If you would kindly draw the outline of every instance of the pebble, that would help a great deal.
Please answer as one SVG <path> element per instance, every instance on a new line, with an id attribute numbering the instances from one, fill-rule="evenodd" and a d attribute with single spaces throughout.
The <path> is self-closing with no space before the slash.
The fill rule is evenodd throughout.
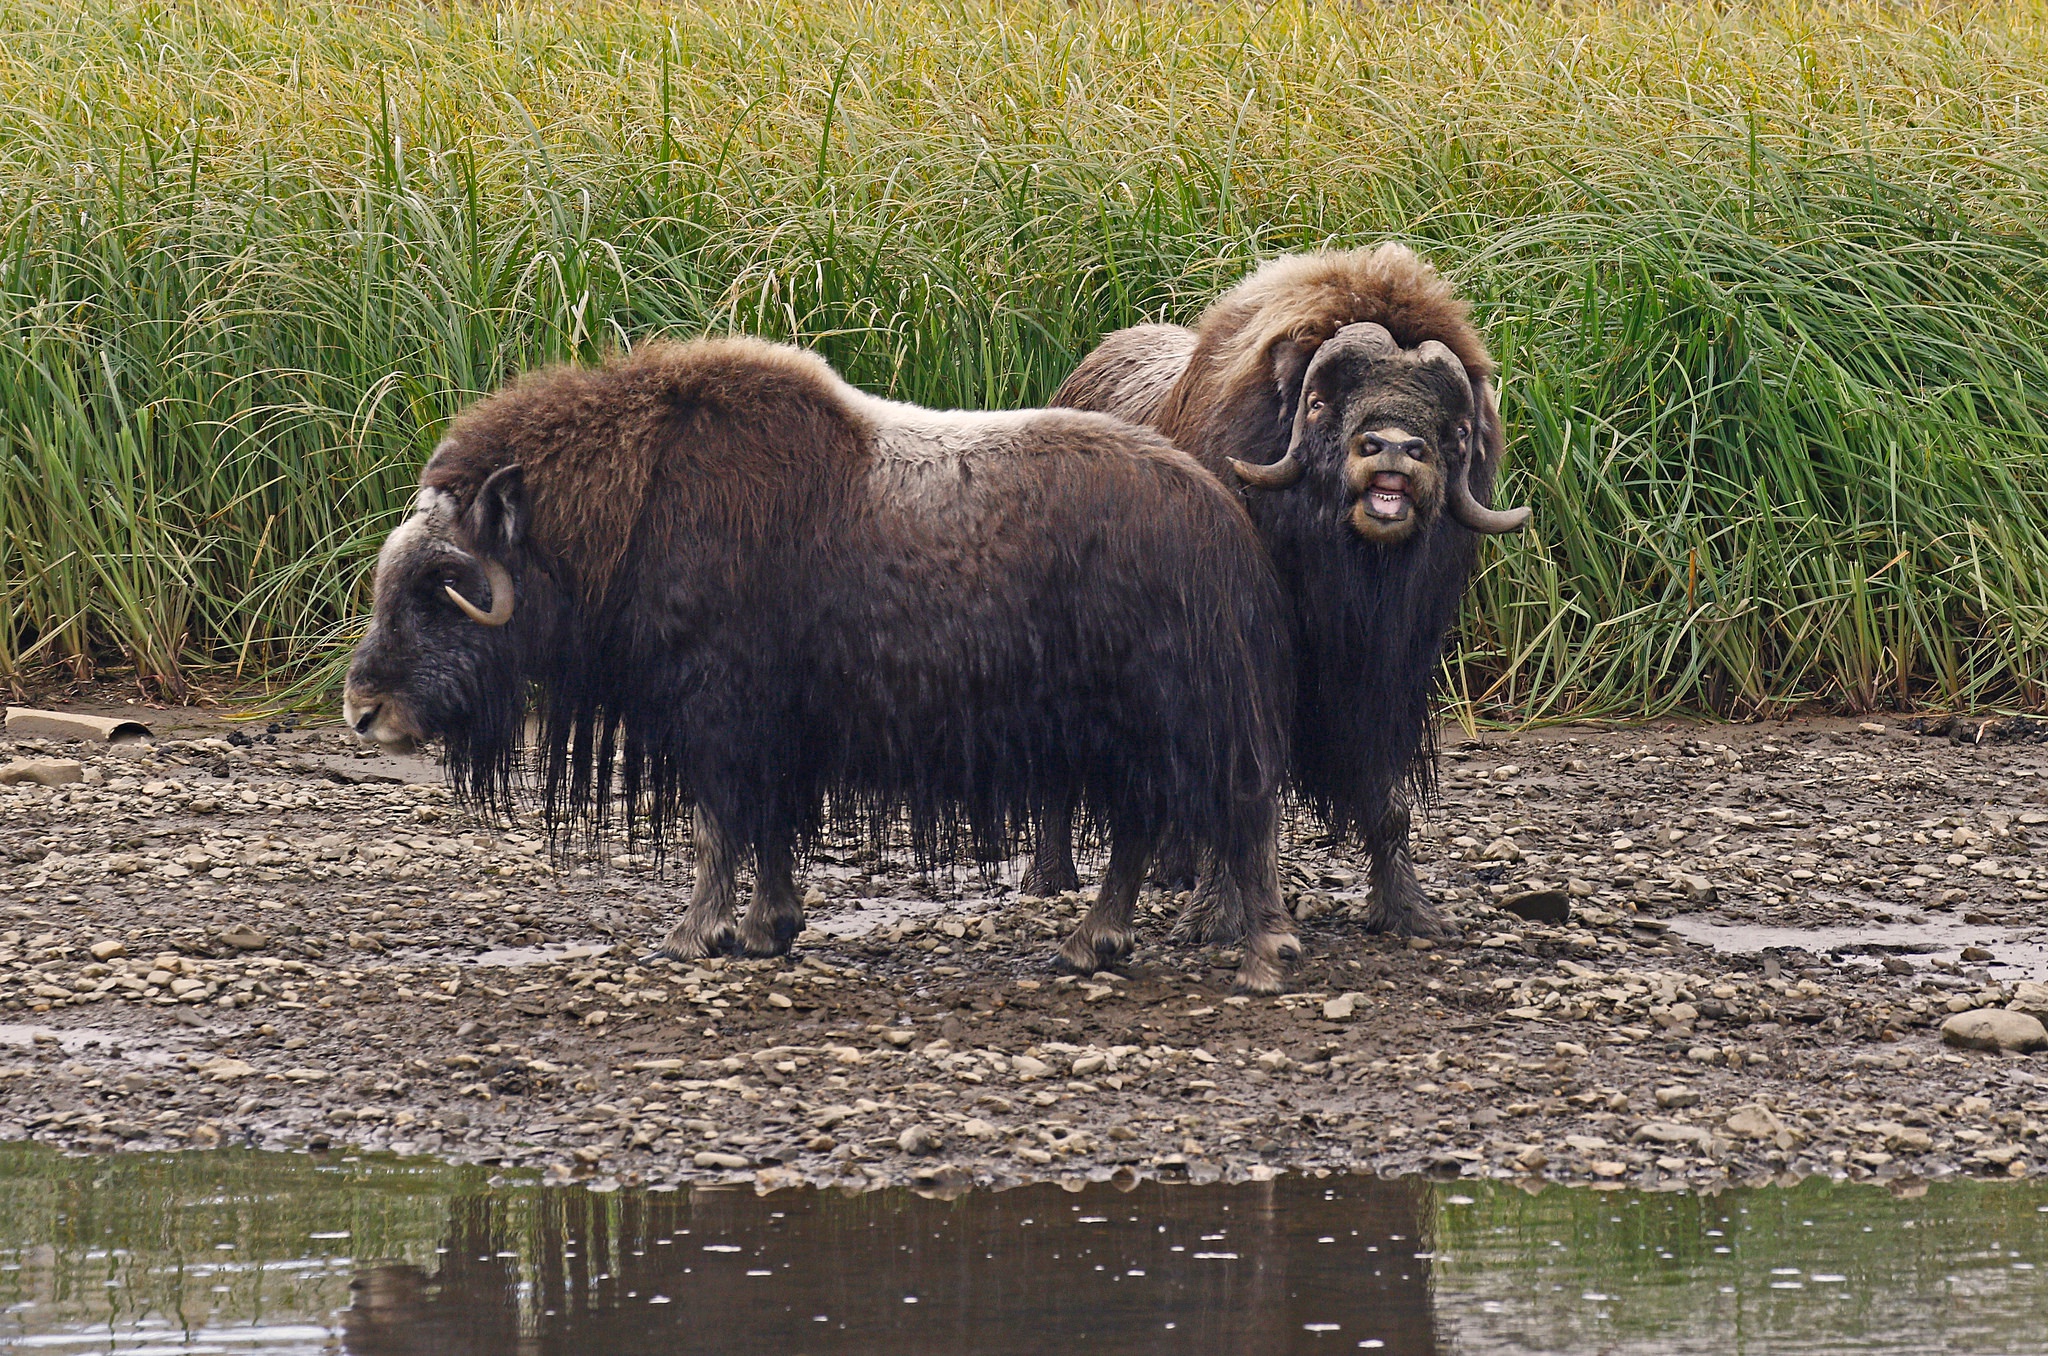
<path id="1" fill-rule="evenodd" d="M 715 1151 L 698 1151 L 693 1158 L 694 1165 L 701 1168 L 732 1170 L 740 1170 L 749 1166 L 748 1160 L 738 1155 Z"/>
<path id="2" fill-rule="evenodd" d="M 128 955 L 124 942 L 109 939 L 94 943 L 90 949 L 90 953 L 95 960 L 103 962 Z"/>
<path id="3" fill-rule="evenodd" d="M 2048 1048 L 2048 1030 L 2040 1019 L 2023 1012 L 1988 1008 L 1958 1013 L 1944 1021 L 1941 1030 L 1943 1040 L 1950 1045 L 1973 1049 L 2030 1052 Z"/>
<path id="4" fill-rule="evenodd" d="M 2016 984 L 2012 999 L 2006 1005 L 2008 1010 L 2031 1015 L 2048 1023 L 2048 983 L 2029 980 Z"/>
<path id="5" fill-rule="evenodd" d="M 17 785 L 28 781 L 48 788 L 82 781 L 84 777 L 84 764 L 75 760 L 53 759 L 15 759 L 0 767 L 0 785 Z"/>
<path id="6" fill-rule="evenodd" d="M 943 1137 L 932 1128 L 921 1124 L 916 1124 L 905 1128 L 898 1137 L 898 1147 L 903 1153 L 911 1155 L 927 1155 L 937 1153 L 943 1146 Z"/>
<path id="7" fill-rule="evenodd" d="M 1327 1000 L 1322 1006 L 1322 1013 L 1325 1020 L 1334 1021 L 1347 1021 L 1354 1016 L 1358 1004 L 1362 999 L 1363 995 L 1353 992 L 1348 992 L 1340 996 Z"/>

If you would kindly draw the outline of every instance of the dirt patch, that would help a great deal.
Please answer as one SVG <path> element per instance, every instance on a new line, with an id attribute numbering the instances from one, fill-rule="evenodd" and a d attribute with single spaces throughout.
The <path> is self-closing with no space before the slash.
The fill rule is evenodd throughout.
<path id="1" fill-rule="evenodd" d="M 2032 1001 L 2018 983 L 2044 976 L 2048 749 L 2029 737 L 1981 740 L 1975 726 L 1923 735 L 1835 720 L 1447 739 L 1442 798 L 1417 842 L 1424 881 L 1449 904 L 1463 940 L 1420 950 L 1362 932 L 1364 862 L 1297 833 L 1283 858 L 1308 957 L 1288 997 L 1232 998 L 1233 953 L 1167 944 L 1173 899 L 1152 892 L 1135 961 L 1119 977 L 1057 978 L 1049 960 L 1083 901 L 1029 899 L 969 872 L 934 880 L 855 844 L 826 849 L 806 869 L 811 925 L 787 961 L 642 962 L 680 908 L 688 863 L 662 874 L 643 856 L 552 862 L 537 824 L 481 825 L 454 805 L 430 763 L 363 755 L 339 732 L 244 726 L 233 743 L 158 711 L 156 743 L 113 747 L 26 742 L 0 755 L 81 762 L 78 780 L 0 786 L 0 1131 L 90 1150 L 220 1144 L 421 1153 L 601 1177 L 964 1187 L 1041 1178 L 1242 1179 L 1303 1166 L 1702 1185 L 1769 1172 L 1910 1178 L 2025 1174 L 2048 1158 L 2048 1059 L 1944 1048 L 1938 1026 L 1953 1011 Z"/>

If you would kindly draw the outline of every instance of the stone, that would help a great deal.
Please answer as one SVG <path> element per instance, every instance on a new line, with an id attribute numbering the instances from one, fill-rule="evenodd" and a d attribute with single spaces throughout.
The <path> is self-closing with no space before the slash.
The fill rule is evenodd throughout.
<path id="1" fill-rule="evenodd" d="M 1738 1107 L 1725 1119 L 1724 1126 L 1730 1134 L 1740 1138 L 1774 1142 L 1780 1149 L 1789 1149 L 1803 1137 L 1800 1133 L 1784 1123 L 1768 1108 L 1756 1102 Z"/>
<path id="2" fill-rule="evenodd" d="M 201 1123 L 193 1128 L 188 1137 L 188 1143 L 197 1148 L 209 1149 L 218 1147 L 223 1139 L 223 1134 L 218 1127 L 209 1123 Z"/>
<path id="3" fill-rule="evenodd" d="M 915 1156 L 931 1155 L 943 1148 L 943 1137 L 935 1130 L 928 1126 L 917 1124 L 905 1128 L 898 1137 L 897 1144 L 901 1152 Z"/>
<path id="4" fill-rule="evenodd" d="M 1663 1144 L 1691 1144 L 1704 1151 L 1710 1149 L 1712 1144 L 1712 1134 L 1704 1127 L 1668 1121 L 1649 1121 L 1637 1128 L 1632 1137 L 1632 1142 L 1640 1143 L 1649 1142 Z"/>
<path id="5" fill-rule="evenodd" d="M 1324 1002 L 1321 1013 L 1326 1021 L 1345 1021 L 1352 1018 L 1363 995 L 1355 992 L 1348 992 Z"/>
<path id="6" fill-rule="evenodd" d="M 109 854 L 105 862 L 105 868 L 109 873 L 117 875 L 131 875 L 141 870 L 144 864 L 143 860 L 140 856 L 130 853 Z"/>
<path id="7" fill-rule="evenodd" d="M 1974 946 L 1969 946 L 1962 949 L 1960 957 L 1964 962 L 1973 963 L 1987 963 L 1995 959 L 1994 953 L 1985 948 Z"/>
<path id="8" fill-rule="evenodd" d="M 253 1076 L 258 1072 L 254 1066 L 242 1060 L 221 1056 L 197 1067 L 196 1072 L 214 1082 L 230 1082 Z"/>
<path id="9" fill-rule="evenodd" d="M 1481 854 L 1481 860 L 1512 863 L 1521 861 L 1523 857 L 1520 847 L 1510 838 L 1503 836 L 1494 840 L 1485 847 Z"/>
<path id="10" fill-rule="evenodd" d="M 2039 981 L 2025 980 L 2019 982 L 2015 987 L 2013 996 L 2006 1006 L 2008 1010 L 2033 1016 L 2048 1024 L 2048 984 Z"/>
<path id="11" fill-rule="evenodd" d="M 1505 897 L 1500 904 L 1502 908 L 1527 921 L 1549 924 L 1563 924 L 1569 920 L 1571 913 L 1569 895 L 1566 890 L 1546 889 L 1529 891 Z"/>
<path id="12" fill-rule="evenodd" d="M 1717 900 L 1717 889 L 1707 877 L 1694 874 L 1682 874 L 1677 877 L 1677 882 L 1688 900 L 1697 903 L 1711 903 Z"/>
<path id="13" fill-rule="evenodd" d="M 1907 975 L 1915 972 L 1915 968 L 1910 961 L 1896 955 L 1885 955 L 1881 961 L 1882 968 L 1888 973 L 1898 975 Z"/>
<path id="14" fill-rule="evenodd" d="M 1045 1077 L 1051 1073 L 1051 1066 L 1040 1060 L 1027 1055 L 1021 1055 L 1011 1058 L 1011 1070 L 1021 1083 Z"/>
<path id="15" fill-rule="evenodd" d="M 120 744 L 141 742 L 152 737 L 147 726 L 136 720 L 95 716 L 80 713 L 51 711 L 32 708 L 8 706 L 5 716 L 5 728 L 8 735 L 17 738 L 39 738 L 65 740 L 83 740 Z"/>
<path id="16" fill-rule="evenodd" d="M 697 1152 L 692 1159 L 694 1165 L 700 1168 L 730 1170 L 741 1170 L 750 1166 L 748 1160 L 736 1154 L 705 1150 Z"/>
<path id="17" fill-rule="evenodd" d="M 1700 1097 L 1697 1091 L 1683 1085 L 1669 1085 L 1655 1090 L 1655 1101 L 1660 1108 L 1683 1108 L 1698 1104 Z"/>
<path id="18" fill-rule="evenodd" d="M 260 950 L 270 945 L 271 938 L 247 923 L 236 923 L 223 930 L 220 935 L 221 941 L 238 950 L 251 951 Z"/>
<path id="19" fill-rule="evenodd" d="M 1942 1023 L 1941 1033 L 1945 1043 L 1963 1048 L 2027 1052 L 2048 1049 L 2048 1030 L 2040 1019 L 2024 1012 L 2001 1009 L 1979 1009 L 1955 1014 Z"/>
<path id="20" fill-rule="evenodd" d="M 90 954 L 98 961 L 104 961 L 128 955 L 124 942 L 108 939 L 93 944 L 90 949 Z"/>
<path id="21" fill-rule="evenodd" d="M 84 765 L 76 760 L 46 759 L 16 759 L 0 767 L 0 785 L 14 785 L 30 782 L 47 787 L 53 787 L 83 781 Z"/>
<path id="22" fill-rule="evenodd" d="M 901 1048 L 909 1046 L 913 1039 L 913 1032 L 900 1028 L 885 1029 L 881 1034 L 884 1041 L 894 1047 Z"/>

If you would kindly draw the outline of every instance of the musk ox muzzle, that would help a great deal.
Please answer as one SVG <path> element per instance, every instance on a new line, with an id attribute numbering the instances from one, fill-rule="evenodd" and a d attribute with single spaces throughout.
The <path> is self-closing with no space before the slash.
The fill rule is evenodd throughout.
<path id="1" fill-rule="evenodd" d="M 1306 474 L 1305 445 L 1313 438 L 1348 429 L 1343 481 L 1355 499 L 1347 517 L 1362 537 L 1385 545 L 1405 540 L 1441 506 L 1457 521 L 1474 532 L 1496 534 L 1519 530 L 1530 520 L 1527 507 L 1498 511 L 1479 504 L 1470 489 L 1470 465 L 1477 446 L 1473 432 L 1480 401 L 1461 363 L 1446 345 L 1430 339 L 1412 350 L 1402 350 L 1386 327 L 1370 322 L 1343 326 L 1317 349 L 1304 374 L 1289 445 L 1280 461 L 1264 466 L 1231 458 L 1229 465 L 1240 480 L 1259 489 L 1278 491 L 1296 487 Z M 1407 419 L 1368 428 L 1358 426 L 1389 405 Z"/>

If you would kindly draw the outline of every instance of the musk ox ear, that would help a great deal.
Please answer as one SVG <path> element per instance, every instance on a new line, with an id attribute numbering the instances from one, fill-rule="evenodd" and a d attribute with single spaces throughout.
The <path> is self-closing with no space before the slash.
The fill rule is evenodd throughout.
<path id="1" fill-rule="evenodd" d="M 1290 424 L 1308 367 L 1322 341 L 1308 336 L 1277 339 L 1269 351 L 1271 371 L 1280 404 L 1280 417 L 1283 424 Z"/>
<path id="2" fill-rule="evenodd" d="M 525 539 L 528 516 L 522 467 L 514 462 L 501 468 L 489 475 L 469 508 L 465 526 L 478 554 L 500 559 Z"/>

